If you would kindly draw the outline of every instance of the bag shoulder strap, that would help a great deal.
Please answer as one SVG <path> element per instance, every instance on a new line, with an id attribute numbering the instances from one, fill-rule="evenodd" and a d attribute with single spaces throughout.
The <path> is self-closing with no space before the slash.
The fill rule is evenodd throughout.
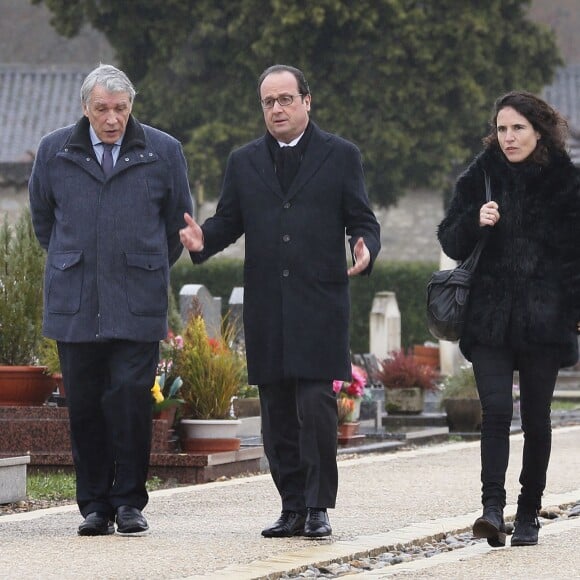
<path id="1" fill-rule="evenodd" d="M 485 186 L 486 194 L 486 202 L 492 201 L 491 200 L 491 191 L 490 178 L 487 172 L 484 171 Z"/>
<path id="2" fill-rule="evenodd" d="M 482 251 L 487 242 L 489 235 L 490 229 L 487 228 L 477 243 L 469 257 L 458 267 L 465 270 L 474 271 Z M 484 171 L 486 202 L 492 201 L 491 192 L 490 178 L 487 172 Z"/>

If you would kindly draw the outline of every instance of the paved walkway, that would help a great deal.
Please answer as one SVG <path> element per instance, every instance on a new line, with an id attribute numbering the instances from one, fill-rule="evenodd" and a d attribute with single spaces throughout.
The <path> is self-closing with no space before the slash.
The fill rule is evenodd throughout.
<path id="1" fill-rule="evenodd" d="M 75 530 L 82 519 L 74 506 L 0 517 L 0 579 L 19 579 L 199 579 L 241 580 L 255 578 L 278 578 L 286 571 L 296 571 L 308 565 L 348 559 L 357 554 L 380 553 L 390 546 L 427 539 L 443 532 L 468 529 L 479 512 L 479 442 L 435 444 L 413 450 L 340 459 L 340 497 L 330 517 L 335 533 L 331 540 L 267 539 L 260 537 L 260 530 L 279 515 L 279 501 L 269 474 L 152 493 L 146 512 L 152 532 L 142 539 L 113 536 L 93 538 L 78 537 Z M 491 549 L 482 544 L 407 564 L 400 564 L 381 570 L 357 574 L 355 578 L 422 578 L 455 579 L 508 577 L 512 579 L 544 578 L 569 580 L 580 577 L 580 518 L 543 526 L 538 547 Z M 545 505 L 580 501 L 580 426 L 556 428 Z M 508 498 L 507 516 L 514 515 L 522 444 L 520 433 L 512 436 L 512 458 L 507 480 Z"/>

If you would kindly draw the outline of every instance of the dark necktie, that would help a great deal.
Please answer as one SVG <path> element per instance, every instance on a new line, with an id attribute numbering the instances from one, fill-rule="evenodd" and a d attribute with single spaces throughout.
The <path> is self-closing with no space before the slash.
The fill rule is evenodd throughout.
<path id="1" fill-rule="evenodd" d="M 295 177 L 299 167 L 300 161 L 300 151 L 298 147 L 285 146 L 287 147 L 280 147 L 276 153 L 276 161 L 275 159 L 276 169 L 280 184 L 284 193 L 287 193 Z"/>
<path id="2" fill-rule="evenodd" d="M 103 143 L 104 150 L 102 160 L 102 168 L 105 176 L 109 176 L 113 169 L 113 161 L 112 150 L 115 144 L 107 144 Z"/>

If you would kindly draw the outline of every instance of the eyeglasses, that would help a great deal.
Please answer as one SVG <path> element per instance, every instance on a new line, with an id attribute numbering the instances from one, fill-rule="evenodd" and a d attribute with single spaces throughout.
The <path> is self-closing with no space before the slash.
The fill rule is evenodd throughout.
<path id="1" fill-rule="evenodd" d="M 302 97 L 302 94 L 298 94 L 296 95 L 280 95 L 278 98 L 268 97 L 260 101 L 262 108 L 265 109 L 273 108 L 276 101 L 281 107 L 286 107 L 292 104 L 295 97 Z"/>

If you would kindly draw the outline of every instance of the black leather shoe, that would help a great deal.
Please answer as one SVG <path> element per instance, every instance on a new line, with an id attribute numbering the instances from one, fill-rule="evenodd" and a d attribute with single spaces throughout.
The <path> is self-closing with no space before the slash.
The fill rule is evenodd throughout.
<path id="1" fill-rule="evenodd" d="M 97 536 L 113 534 L 115 530 L 113 522 L 106 513 L 98 512 L 92 512 L 88 514 L 83 523 L 81 523 L 78 529 L 78 535 L 83 536 Z"/>
<path id="2" fill-rule="evenodd" d="M 271 525 L 262 530 L 261 534 L 265 537 L 291 537 L 303 534 L 304 530 L 305 516 L 299 513 L 287 510 L 283 510 L 279 519 Z"/>
<path id="3" fill-rule="evenodd" d="M 522 546 L 535 545 L 538 543 L 538 539 L 540 524 L 538 519 L 536 513 L 517 512 L 516 517 L 513 535 L 511 541 L 511 546 Z"/>
<path id="4" fill-rule="evenodd" d="M 116 520 L 117 526 L 117 532 L 121 535 L 139 536 L 146 534 L 149 528 L 147 521 L 139 509 L 132 506 L 120 506 L 117 510 Z"/>
<path id="5" fill-rule="evenodd" d="M 332 533 L 332 529 L 330 525 L 328 515 L 326 509 L 308 508 L 308 511 L 304 528 L 304 534 L 306 537 L 315 538 L 330 536 Z"/>
<path id="6" fill-rule="evenodd" d="M 477 538 L 486 538 L 488 543 L 492 547 L 501 547 L 505 546 L 506 540 L 506 530 L 502 508 L 498 505 L 484 506 L 483 515 L 476 520 L 473 525 L 473 536 Z"/>

